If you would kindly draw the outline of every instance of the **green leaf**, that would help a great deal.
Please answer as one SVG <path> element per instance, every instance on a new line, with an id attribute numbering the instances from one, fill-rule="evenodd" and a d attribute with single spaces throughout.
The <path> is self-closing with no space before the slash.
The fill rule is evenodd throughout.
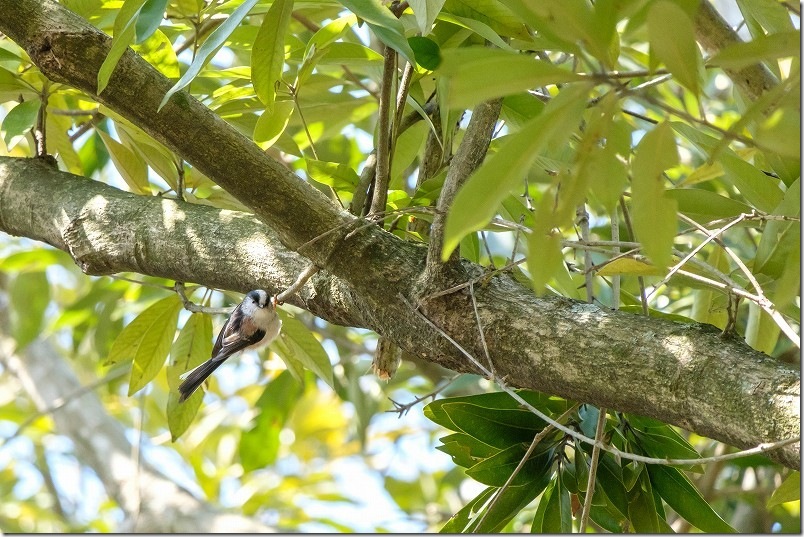
<path id="1" fill-rule="evenodd" d="M 463 532 L 468 528 L 472 514 L 483 508 L 483 505 L 487 503 L 492 495 L 497 489 L 497 487 L 488 487 L 469 502 L 449 519 L 438 533 L 454 533 Z"/>
<path id="2" fill-rule="evenodd" d="M 491 457 L 500 451 L 500 450 L 478 440 L 467 434 L 461 433 L 454 433 L 441 438 L 442 445 L 435 448 L 451 456 L 454 463 L 465 468 L 469 468 L 475 465 L 482 460 Z"/>
<path id="3" fill-rule="evenodd" d="M 715 163 L 719 163 L 722 167 L 727 181 L 739 190 L 749 203 L 762 211 L 771 212 L 782 200 L 784 193 L 777 184 L 778 180 L 773 179 L 754 166 L 739 157 L 732 150 L 724 148 L 717 156 Z M 720 143 L 718 139 L 707 135 L 692 126 L 678 122 L 671 122 L 672 128 L 698 148 L 705 155 L 713 154 Z"/>
<path id="4" fill-rule="evenodd" d="M 167 103 L 171 96 L 185 87 L 197 76 L 219 47 L 223 45 L 230 35 L 235 30 L 258 0 L 245 0 L 242 4 L 238 6 L 226 20 L 211 33 L 198 50 L 193 61 L 188 69 L 175 85 L 168 90 L 158 107 L 157 112 Z"/>
<path id="5" fill-rule="evenodd" d="M 308 174 L 314 180 L 320 183 L 331 186 L 337 190 L 353 190 L 359 181 L 357 173 L 349 166 L 343 163 L 328 162 L 311 159 L 305 159 Z"/>
<path id="6" fill-rule="evenodd" d="M 267 384 L 263 393 L 257 402 L 257 406 L 260 410 L 253 427 L 242 434 L 239 446 L 239 453 L 243 469 L 248 472 L 273 464 L 276 460 L 279 452 L 280 442 L 279 435 L 293 409 L 303 394 L 304 388 L 302 384 L 297 381 L 289 371 L 284 371 Z"/>
<path id="7" fill-rule="evenodd" d="M 659 533 L 660 529 L 659 518 L 654 501 L 650 479 L 647 472 L 643 470 L 640 474 L 638 479 L 635 485 L 628 494 L 628 517 L 632 524 L 633 528 L 636 533 Z"/>
<path id="8" fill-rule="evenodd" d="M 295 109 L 295 105 L 292 100 L 274 102 L 273 111 L 266 110 L 258 117 L 254 130 L 253 138 L 260 146 L 264 150 L 272 146 L 284 132 Z"/>
<path id="9" fill-rule="evenodd" d="M 528 170 L 539 154 L 548 143 L 561 144 L 576 130 L 586 103 L 589 87 L 584 84 L 566 87 L 551 101 L 537 117 L 530 121 L 518 132 L 507 137 L 505 142 L 496 153 L 486 159 L 484 163 L 467 181 L 457 194 L 447 218 L 442 259 L 446 260 L 466 234 L 482 229 L 495 214 L 500 203 L 507 197 L 511 190 L 520 186 Z"/>
<path id="10" fill-rule="evenodd" d="M 182 307 L 182 302 L 175 293 L 156 302 L 141 313 L 128 325 L 123 329 L 114 342 L 104 365 L 108 366 L 133 359 L 129 391 L 129 396 L 137 392 L 155 377 L 164 363 L 170 349 L 175 334 L 178 315 Z"/>
<path id="11" fill-rule="evenodd" d="M 50 287 L 45 270 L 30 270 L 19 274 L 14 278 L 10 286 L 9 293 L 10 306 L 13 313 L 12 320 L 12 333 L 16 341 L 17 349 L 21 349 L 36 339 L 41 330 L 45 312 L 50 300 Z"/>
<path id="12" fill-rule="evenodd" d="M 493 508 L 489 512 L 481 525 L 482 511 L 474 520 L 468 530 L 472 533 L 498 533 L 518 514 L 545 489 L 551 478 L 553 472 L 546 472 L 543 477 L 522 486 L 514 487 L 509 487 L 502 492 Z"/>
<path id="13" fill-rule="evenodd" d="M 135 31 L 136 38 L 135 41 L 138 45 L 150 37 L 159 27 L 162 22 L 165 12 L 168 0 L 146 0 L 145 4 L 141 8 L 136 22 Z"/>
<path id="14" fill-rule="evenodd" d="M 386 45 L 397 51 L 412 64 L 416 63 L 415 56 L 405 37 L 403 24 L 378 0 L 338 0 L 341 4 L 366 22 L 376 36 Z"/>
<path id="15" fill-rule="evenodd" d="M 788 475 L 779 487 L 773 493 L 767 504 L 768 509 L 787 502 L 798 501 L 800 500 L 801 492 L 801 477 L 799 471 L 794 471 L 789 475 Z"/>
<path id="16" fill-rule="evenodd" d="M 482 484 L 501 487 L 505 484 L 526 453 L 526 444 L 515 444 L 485 459 L 466 470 L 466 474 Z M 552 463 L 553 451 L 550 443 L 540 447 L 541 451 L 531 455 L 511 482 L 511 486 L 523 486 L 540 479 L 550 468 Z"/>
<path id="17" fill-rule="evenodd" d="M 470 47 L 445 49 L 441 51 L 442 61 L 438 71 L 448 84 L 448 103 L 450 108 L 469 108 L 478 103 L 492 98 L 514 94 L 536 87 L 582 80 L 583 77 L 565 69 L 529 56 L 501 50 L 484 47 Z"/>
<path id="18" fill-rule="evenodd" d="M 667 123 L 663 123 L 643 136 L 636 150 L 636 155 L 633 162 L 632 203 L 632 218 L 635 234 L 644 247 L 646 254 L 657 267 L 663 269 L 669 266 L 672 258 L 672 247 L 677 228 L 676 218 L 677 208 L 676 201 L 665 196 L 663 171 L 678 164 L 678 154 L 672 130 Z"/>
<path id="19" fill-rule="evenodd" d="M 708 60 L 707 64 L 720 67 L 740 69 L 764 61 L 768 61 L 786 57 L 797 57 L 800 53 L 800 44 L 801 36 L 799 30 L 791 31 L 760 36 L 748 42 L 738 42 L 723 48 L 714 56 Z"/>
<path id="20" fill-rule="evenodd" d="M 444 4 L 446 0 L 410 0 L 409 4 L 413 10 L 418 29 L 424 37 L 429 34 L 433 24 Z M 417 55 L 417 61 L 422 61 L 418 56 L 418 51 L 415 51 Z"/>
<path id="21" fill-rule="evenodd" d="M 415 36 L 408 39 L 410 45 L 416 56 L 416 60 L 420 66 L 432 71 L 438 67 L 441 62 L 440 49 L 438 45 L 432 40 L 426 37 Z"/>
<path id="22" fill-rule="evenodd" d="M 736 533 L 735 529 L 728 524 L 716 513 L 681 471 L 672 467 L 660 465 L 647 465 L 651 483 L 664 501 L 686 520 L 704 532 L 719 533 Z"/>
<path id="23" fill-rule="evenodd" d="M 18 136 L 22 136 L 33 128 L 41 105 L 41 101 L 37 99 L 33 99 L 18 104 L 7 113 L 0 126 L 0 130 L 4 131 L 3 139 L 9 148 L 13 145 L 13 140 Z"/>
<path id="24" fill-rule="evenodd" d="M 284 355 L 283 358 L 288 358 L 298 361 L 332 387 L 333 386 L 332 367 L 328 356 L 321 344 L 307 327 L 300 321 L 281 310 L 276 310 L 282 322 L 281 336 L 291 353 L 289 357 Z"/>
<path id="25" fill-rule="evenodd" d="M 285 55 L 285 36 L 293 9 L 293 0 L 274 0 L 264 17 L 254 43 L 251 55 L 251 72 L 254 88 L 257 95 L 269 111 L 273 110 L 276 93 L 276 87 L 281 79 Z"/>
<path id="26" fill-rule="evenodd" d="M 522 442 L 529 442 L 537 432 L 543 429 L 546 423 L 534 414 L 526 410 L 512 409 L 492 409 L 463 402 L 445 403 L 442 408 L 457 429 L 487 444 L 501 449 Z"/>
<path id="27" fill-rule="evenodd" d="M 783 271 L 790 252 L 799 248 L 800 228 L 799 222 L 787 221 L 769 221 L 766 225 L 757 248 L 756 258 L 753 267 L 755 272 L 765 274 L 774 278 L 779 277 Z M 783 198 L 770 214 L 793 217 L 799 217 L 801 198 L 800 180 L 798 178 L 786 191 Z"/>
<path id="28" fill-rule="evenodd" d="M 114 20 L 112 45 L 98 72 L 97 81 L 97 94 L 100 95 L 106 87 L 115 68 L 120 58 L 128 46 L 134 41 L 137 24 L 137 20 L 146 0 L 126 0 Z"/>
<path id="29" fill-rule="evenodd" d="M 147 165 L 138 154 L 114 139 L 108 134 L 99 129 L 98 133 L 103 141 L 116 168 L 121 176 L 133 193 L 140 194 L 150 194 L 151 189 L 148 179 Z"/>
<path id="30" fill-rule="evenodd" d="M 702 224 L 718 219 L 735 217 L 743 213 L 750 213 L 752 209 L 749 205 L 707 190 L 694 188 L 670 189 L 665 193 L 665 197 L 676 200 L 680 212 Z"/>
<path id="31" fill-rule="evenodd" d="M 169 393 L 166 411 L 169 429 L 173 443 L 183 435 L 195 417 L 203 399 L 203 390 L 198 390 L 182 403 L 179 403 L 179 397 L 178 388 L 181 383 L 180 375 L 191 370 L 210 358 L 213 346 L 212 337 L 212 320 L 208 314 L 200 313 L 193 313 L 184 324 L 170 351 L 170 360 L 167 369 L 167 377 Z"/>
<path id="32" fill-rule="evenodd" d="M 438 19 L 442 20 L 461 27 L 469 29 L 476 33 L 498 47 L 505 50 L 511 51 L 515 50 L 505 41 L 490 27 L 487 24 L 472 18 L 463 17 L 443 12 L 438 15 Z"/>
<path id="33" fill-rule="evenodd" d="M 665 64 L 667 68 L 679 82 L 697 96 L 700 90 L 699 69 L 701 62 L 700 52 L 696 43 L 693 23 L 685 11 L 674 2 L 667 0 L 660 0 L 653 3 L 648 14 L 648 26 L 651 56 L 655 56 Z"/>

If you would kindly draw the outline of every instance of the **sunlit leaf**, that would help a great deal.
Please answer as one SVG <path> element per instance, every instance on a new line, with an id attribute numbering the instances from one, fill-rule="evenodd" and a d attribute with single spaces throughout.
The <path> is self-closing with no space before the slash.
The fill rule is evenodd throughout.
<path id="1" fill-rule="evenodd" d="M 416 64 L 414 54 L 408 43 L 404 33 L 404 28 L 399 20 L 378 0 L 339 0 L 339 2 L 357 16 L 365 21 L 377 37 L 386 45 L 394 49 L 412 64 Z"/>
<path id="2" fill-rule="evenodd" d="M 472 47 L 470 48 L 446 49 L 441 52 L 442 60 L 438 72 L 448 83 L 449 98 L 448 102 L 451 108 L 468 108 L 480 102 L 496 97 L 510 95 L 541 86 L 582 80 L 579 75 L 545 61 L 528 56 L 485 47 Z M 488 76 L 493 72 L 494 76 Z"/>
<path id="3" fill-rule="evenodd" d="M 677 227 L 676 219 L 677 205 L 676 201 L 665 196 L 665 189 L 663 172 L 678 163 L 678 154 L 674 137 L 669 124 L 664 123 L 644 135 L 636 149 L 636 156 L 633 161 L 632 200 L 632 218 L 635 234 L 643 246 L 646 254 L 658 268 L 663 269 L 669 266 L 672 256 L 671 250 Z"/>
<path id="4" fill-rule="evenodd" d="M 280 310 L 276 310 L 282 321 L 282 329 L 281 334 L 282 338 L 291 351 L 291 358 L 297 360 L 329 385 L 333 386 L 332 365 L 326 352 L 320 343 L 306 326 L 297 319 Z"/>
<path id="5" fill-rule="evenodd" d="M 767 509 L 786 502 L 799 501 L 801 494 L 801 477 L 799 471 L 793 471 L 785 479 L 779 487 L 773 493 L 767 503 Z"/>
<path id="6" fill-rule="evenodd" d="M 163 106 L 167 103 L 172 95 L 187 86 L 200 72 L 212 56 L 238 26 L 258 0 L 244 0 L 221 25 L 214 30 L 199 48 L 195 55 L 192 63 L 176 84 L 170 88 L 158 106 L 157 111 L 161 110 Z"/>
<path id="7" fill-rule="evenodd" d="M 701 56 L 696 42 L 693 24 L 686 12 L 674 2 L 667 0 L 660 0 L 653 3 L 648 14 L 648 22 L 651 56 L 654 55 L 666 65 L 668 69 L 679 82 L 696 95 L 700 92 L 700 86 L 698 69 L 701 63 Z"/>
<path id="8" fill-rule="evenodd" d="M 410 0 L 409 3 L 413 10 L 417 25 L 419 30 L 424 37 L 428 34 L 435 20 L 444 4 L 445 0 Z M 417 60 L 421 61 L 421 59 L 417 57 Z"/>
<path id="9" fill-rule="evenodd" d="M 10 148 L 15 143 L 14 139 L 23 135 L 32 129 L 36 121 L 41 103 L 37 98 L 32 100 L 25 101 L 17 105 L 7 113 L 0 126 L 0 128 L 3 132 L 3 139 Z"/>
<path id="10" fill-rule="evenodd" d="M 800 30 L 786 32 L 771 34 L 755 38 L 751 41 L 734 43 L 725 47 L 708 60 L 708 64 L 720 67 L 738 69 L 764 61 L 773 60 L 785 57 L 794 57 L 800 54 Z"/>
<path id="11" fill-rule="evenodd" d="M 204 390 L 199 389 L 183 402 L 179 404 L 179 395 L 178 388 L 181 383 L 180 376 L 186 372 L 191 370 L 210 358 L 213 346 L 212 333 L 212 322 L 209 314 L 193 313 L 185 323 L 171 349 L 169 364 L 166 369 L 169 392 L 166 411 L 171 438 L 174 442 L 183 435 L 193 421 L 202 402 Z"/>
<path id="12" fill-rule="evenodd" d="M 140 156 L 104 132 L 99 130 L 98 132 L 104 143 L 115 166 L 123 179 L 132 191 L 137 194 L 150 194 L 150 186 L 148 180 L 147 166 Z"/>
<path id="13" fill-rule="evenodd" d="M 139 44 L 146 40 L 155 32 L 162 22 L 168 2 L 168 0 L 146 0 L 139 13 L 136 23 L 135 42 Z"/>
<path id="14" fill-rule="evenodd" d="M 116 66 L 120 58 L 128 47 L 134 41 L 137 24 L 137 20 L 140 13 L 147 0 L 125 0 L 115 19 L 113 33 L 112 45 L 98 72 L 97 79 L 97 93 L 101 94 L 107 85 Z"/>
<path id="15" fill-rule="evenodd" d="M 468 180 L 458 193 L 447 217 L 442 259 L 446 260 L 466 234 L 482 229 L 496 212 L 499 205 L 512 189 L 522 184 L 523 177 L 540 152 L 548 142 L 559 144 L 575 131 L 586 103 L 589 86 L 581 84 L 575 86 L 568 86 L 545 107 L 542 113 L 515 134 L 509 135 L 505 144 L 482 165 Z"/>
<path id="16" fill-rule="evenodd" d="M 285 34 L 288 27 L 293 9 L 293 0 L 274 0 L 264 17 L 252 49 L 251 60 L 251 73 L 255 92 L 266 107 L 267 111 L 273 110 L 276 91 L 276 87 L 281 79 L 285 55 Z"/>

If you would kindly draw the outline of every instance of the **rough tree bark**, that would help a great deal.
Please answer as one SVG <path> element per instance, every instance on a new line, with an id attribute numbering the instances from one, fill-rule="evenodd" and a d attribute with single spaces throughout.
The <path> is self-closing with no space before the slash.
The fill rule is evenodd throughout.
<path id="1" fill-rule="evenodd" d="M 427 257 L 427 247 L 406 242 L 341 210 L 186 93 L 177 93 L 159 113 L 155 109 L 172 84 L 129 49 L 122 57 L 102 95 L 96 96 L 97 72 L 110 46 L 109 37 L 53 1 L 0 0 L 0 29 L 22 46 L 47 77 L 83 90 L 161 141 L 249 207 L 256 217 L 162 199 L 138 197 L 30 162 L 4 158 L 0 163 L 0 230 L 41 240 L 71 253 L 87 274 L 134 271 L 243 291 L 258 285 L 277 293 L 290 284 L 309 259 L 322 269 L 297 304 L 333 322 L 372 329 L 414 355 L 457 371 L 473 371 L 473 366 L 437 333 L 412 312 L 404 299 L 420 304 L 425 315 L 480 357 L 479 335 L 467 289 L 422 302 L 420 281 Z M 744 342 L 721 338 L 714 327 L 682 324 L 612 311 L 558 297 L 539 298 L 508 275 L 500 273 L 475 290 L 488 348 L 497 373 L 513 384 L 623 411 L 651 416 L 742 448 L 799 435 L 800 372 L 748 347 Z M 465 261 L 447 268 L 443 282 L 461 283 L 484 273 L 482 268 Z M 768 455 L 791 467 L 799 466 L 799 443 Z"/>

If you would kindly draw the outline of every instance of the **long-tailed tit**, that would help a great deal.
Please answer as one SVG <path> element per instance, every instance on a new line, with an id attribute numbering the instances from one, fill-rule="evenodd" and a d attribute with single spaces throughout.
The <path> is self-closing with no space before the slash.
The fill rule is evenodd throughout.
<path id="1" fill-rule="evenodd" d="M 282 323 L 275 310 L 277 304 L 265 290 L 254 290 L 249 292 L 235 309 L 220 331 L 209 360 L 182 376 L 183 381 L 179 388 L 181 403 L 185 400 L 230 356 L 242 350 L 255 348 L 266 345 L 275 339 L 280 331 Z"/>

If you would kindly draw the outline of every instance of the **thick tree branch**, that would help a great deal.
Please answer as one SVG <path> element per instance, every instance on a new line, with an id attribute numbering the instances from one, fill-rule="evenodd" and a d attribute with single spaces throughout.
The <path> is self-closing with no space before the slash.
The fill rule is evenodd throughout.
<path id="1" fill-rule="evenodd" d="M 443 245 L 446 217 L 457 193 L 472 173 L 479 167 L 486 155 L 502 105 L 502 98 L 478 104 L 474 109 L 463 139 L 451 163 L 436 205 L 436 213 L 433 220 L 427 257 L 425 280 L 429 283 L 437 282 L 442 265 L 441 257 Z M 451 260 L 457 261 L 458 257 L 457 249 Z"/>
<path id="2" fill-rule="evenodd" d="M 623 411 L 654 417 L 742 448 L 800 435 L 800 377 L 797 369 L 752 350 L 740 340 L 719 338 L 719 330 L 707 325 L 683 324 L 604 309 L 562 298 L 539 298 L 504 273 L 475 288 L 478 314 L 495 371 L 513 386 L 534 389 Z M 93 274 L 131 271 L 243 291 L 259 285 L 274 292 L 287 288 L 307 265 L 305 259 L 281 246 L 270 229 L 251 216 L 232 211 L 125 193 L 103 184 L 57 171 L 33 159 L 0 158 L 0 231 L 44 241 L 72 254 L 83 268 Z M 394 289 L 403 289 L 422 269 L 423 249 L 397 252 L 366 250 L 362 260 L 370 268 L 382 261 L 394 269 L 378 298 L 326 273 L 319 273 L 290 301 L 336 323 L 369 328 L 387 337 L 413 355 L 463 373 L 475 368 L 435 331 L 422 322 L 409 309 L 397 310 Z M 479 357 L 483 354 L 471 297 L 466 289 L 426 302 L 424 312 Z M 799 464 L 799 444 L 768 455 L 794 468 Z M 479 275 L 482 271 L 463 261 L 463 272 Z"/>
<path id="3" fill-rule="evenodd" d="M 725 47 L 742 41 L 735 31 L 728 24 L 708 0 L 701 0 L 695 19 L 696 38 L 709 55 L 714 55 Z M 751 99 L 755 100 L 778 83 L 773 75 L 761 62 L 741 69 L 723 68 L 726 73 L 736 85 L 743 89 Z"/>

